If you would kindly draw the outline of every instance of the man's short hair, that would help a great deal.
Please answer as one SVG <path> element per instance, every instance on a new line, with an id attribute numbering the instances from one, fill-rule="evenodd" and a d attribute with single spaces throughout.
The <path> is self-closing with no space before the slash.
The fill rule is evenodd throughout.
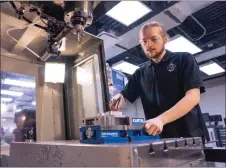
<path id="1" fill-rule="evenodd" d="M 145 31 L 143 30 L 145 30 L 150 27 L 159 27 L 162 35 L 163 37 L 167 37 L 168 36 L 166 31 L 163 25 L 158 22 L 154 21 L 147 23 L 144 25 L 142 27 L 140 31 L 140 33 Z"/>

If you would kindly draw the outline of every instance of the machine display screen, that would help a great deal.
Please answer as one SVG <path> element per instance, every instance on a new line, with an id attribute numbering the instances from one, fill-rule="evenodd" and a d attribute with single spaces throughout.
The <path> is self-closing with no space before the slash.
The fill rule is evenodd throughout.
<path id="1" fill-rule="evenodd" d="M 213 122 L 218 121 L 222 121 L 222 119 L 221 115 L 211 115 L 210 117 L 210 121 Z"/>
<path id="2" fill-rule="evenodd" d="M 124 76 L 121 74 L 113 70 L 112 71 L 112 78 L 114 89 L 114 94 L 116 94 L 120 92 L 121 92 L 121 91 L 124 87 Z"/>

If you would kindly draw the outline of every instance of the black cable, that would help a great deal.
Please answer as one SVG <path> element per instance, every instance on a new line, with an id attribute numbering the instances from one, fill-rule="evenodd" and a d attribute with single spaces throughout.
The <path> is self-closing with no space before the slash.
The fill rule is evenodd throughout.
<path id="1" fill-rule="evenodd" d="M 46 31 L 47 31 L 47 28 L 39 25 L 38 24 L 34 24 L 34 26 L 35 26 Z M 31 24 L 34 23 L 28 19 L 24 16 L 22 16 L 22 19 Z"/>
<path id="2" fill-rule="evenodd" d="M 47 23 L 41 18 L 40 18 L 42 22 L 46 25 L 48 25 L 48 23 Z"/>
<path id="3" fill-rule="evenodd" d="M 16 6 L 13 1 L 10 1 L 11 6 L 13 7 L 16 12 L 17 14 L 18 12 L 18 10 Z"/>

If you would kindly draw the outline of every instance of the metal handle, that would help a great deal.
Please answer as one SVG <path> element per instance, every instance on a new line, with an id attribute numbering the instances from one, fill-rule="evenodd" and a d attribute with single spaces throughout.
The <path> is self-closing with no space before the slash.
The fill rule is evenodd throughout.
<path id="1" fill-rule="evenodd" d="M 118 110 L 118 106 L 121 99 L 121 95 L 114 103 L 113 101 L 113 105 L 115 108 L 116 106 Z"/>

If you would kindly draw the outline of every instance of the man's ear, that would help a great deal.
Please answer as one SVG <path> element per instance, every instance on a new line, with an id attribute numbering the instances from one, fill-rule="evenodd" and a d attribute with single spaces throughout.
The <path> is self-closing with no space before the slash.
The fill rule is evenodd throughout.
<path id="1" fill-rule="evenodd" d="M 164 40 L 165 45 L 168 41 L 168 36 L 165 36 L 164 39 Z"/>

